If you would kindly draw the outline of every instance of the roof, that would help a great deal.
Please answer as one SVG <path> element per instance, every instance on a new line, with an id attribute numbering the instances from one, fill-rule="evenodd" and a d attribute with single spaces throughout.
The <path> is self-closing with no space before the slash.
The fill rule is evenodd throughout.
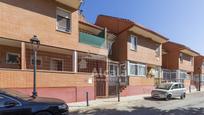
<path id="1" fill-rule="evenodd" d="M 201 55 L 197 52 L 186 46 L 182 44 L 170 41 L 169 41 L 165 43 L 164 46 L 171 45 L 177 46 L 181 52 L 183 49 L 183 51 L 186 50 L 190 51 L 194 56 L 198 56 Z"/>
<path id="2" fill-rule="evenodd" d="M 110 16 L 104 15 L 99 15 L 98 18 L 103 17 L 111 18 L 116 20 L 121 21 L 130 25 L 129 27 L 123 30 L 118 32 L 117 34 L 118 34 L 124 31 L 128 30 L 134 26 L 138 27 L 139 28 L 149 32 L 164 39 L 168 41 L 169 39 L 166 37 L 165 37 L 162 35 L 154 31 L 144 27 L 145 26 L 143 26 L 132 21 L 128 19 L 117 17 Z"/>

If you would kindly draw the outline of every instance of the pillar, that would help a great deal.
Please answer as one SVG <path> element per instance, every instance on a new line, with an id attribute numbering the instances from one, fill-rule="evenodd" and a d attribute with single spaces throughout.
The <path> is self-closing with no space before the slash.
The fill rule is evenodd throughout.
<path id="1" fill-rule="evenodd" d="M 21 42 L 21 69 L 24 70 L 26 69 L 26 47 L 25 42 Z"/>

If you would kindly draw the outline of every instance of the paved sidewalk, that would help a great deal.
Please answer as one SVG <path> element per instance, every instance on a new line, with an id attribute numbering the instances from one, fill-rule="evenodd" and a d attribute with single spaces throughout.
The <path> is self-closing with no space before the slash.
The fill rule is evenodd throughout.
<path id="1" fill-rule="evenodd" d="M 108 105 L 118 104 L 118 98 L 116 97 L 114 98 L 112 98 L 98 99 L 90 101 L 89 102 L 90 107 L 89 105 L 87 108 L 86 103 L 87 102 L 80 102 L 68 103 L 69 107 L 69 111 L 72 112 L 90 109 L 96 107 L 98 107 Z M 128 96 L 124 97 L 120 97 L 120 101 L 123 102 L 128 102 L 138 100 L 144 99 L 144 97 L 149 97 L 152 95 L 150 94 L 141 94 L 143 95 Z M 197 92 L 196 90 L 192 90 L 191 94 L 192 93 L 196 93 Z M 188 90 L 187 91 L 187 92 L 185 93 L 190 94 Z M 204 90 L 204 89 L 202 90 L 203 92 Z"/>
<path id="2" fill-rule="evenodd" d="M 118 99 L 117 97 L 115 98 L 110 98 L 102 99 L 98 99 L 90 101 L 89 102 L 90 107 L 89 105 L 87 108 L 86 103 L 87 102 L 80 102 L 72 103 L 68 103 L 69 107 L 69 111 L 72 112 L 77 111 L 90 109 L 96 107 L 107 105 L 111 105 L 116 104 L 118 103 Z M 137 100 L 144 99 L 144 97 L 148 97 L 151 95 L 149 94 L 145 94 L 143 95 L 130 96 L 124 97 L 120 97 L 120 101 L 123 102 L 133 101 Z"/>

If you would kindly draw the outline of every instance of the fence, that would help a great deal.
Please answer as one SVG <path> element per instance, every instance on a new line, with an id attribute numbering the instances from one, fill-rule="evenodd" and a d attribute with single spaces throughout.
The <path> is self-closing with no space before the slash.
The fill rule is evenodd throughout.
<path id="1" fill-rule="evenodd" d="M 188 73 L 180 70 L 175 70 L 171 71 L 171 70 L 164 69 L 163 72 L 163 81 L 170 82 L 180 82 L 184 83 L 184 80 L 191 79 L 193 78 L 191 77 L 187 74 Z"/>

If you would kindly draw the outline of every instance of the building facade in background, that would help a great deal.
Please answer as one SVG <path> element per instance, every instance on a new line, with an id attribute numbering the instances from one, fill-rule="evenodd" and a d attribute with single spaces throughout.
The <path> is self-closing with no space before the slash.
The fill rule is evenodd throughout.
<path id="1" fill-rule="evenodd" d="M 127 79 L 127 83 L 123 85 L 122 84 L 121 95 L 126 96 L 140 94 L 150 93 L 152 89 L 157 84 L 160 82 L 162 70 L 161 71 L 162 61 L 162 44 L 166 42 L 167 42 L 168 39 L 158 34 L 157 33 L 138 25 L 135 23 L 127 19 L 124 19 L 116 17 L 101 15 L 99 16 L 98 16 L 96 21 L 96 25 L 103 27 L 107 27 L 108 30 L 113 33 L 117 36 L 112 46 L 112 52 L 109 56 L 111 60 L 118 63 L 118 66 L 114 67 L 110 64 L 109 71 L 119 70 L 119 77 L 126 75 Z M 109 86 L 109 88 L 113 90 L 114 89 L 114 84 L 113 86 Z M 119 68 L 120 69 L 115 69 L 115 68 Z M 116 83 L 115 87 L 117 87 Z"/>
<path id="2" fill-rule="evenodd" d="M 9 0 L 1 0 L 0 3 L 0 79 L 0 88 L 8 88 L 17 90 L 31 95 L 33 86 L 33 54 L 32 47 L 29 40 L 36 34 L 41 43 L 38 51 L 37 62 L 37 90 L 39 96 L 60 98 L 67 102 L 72 102 L 85 101 L 87 91 L 89 94 L 89 99 L 92 100 L 103 97 L 116 96 L 119 91 L 122 96 L 128 96 L 140 94 L 148 94 L 157 85 L 163 81 L 179 81 L 188 83 L 197 86 L 195 82 L 190 81 L 193 77 L 193 72 L 195 76 L 203 72 L 203 58 L 197 52 L 193 51 L 185 46 L 176 43 L 170 42 L 163 36 L 155 32 L 137 24 L 129 20 L 116 17 L 101 15 L 97 17 L 96 24 L 88 23 L 83 15 L 79 11 L 81 0 L 17 0 L 13 1 Z"/>
<path id="3" fill-rule="evenodd" d="M 194 68 L 194 77 L 193 82 L 197 89 L 199 90 L 200 87 L 201 91 L 203 89 L 204 81 L 204 57 L 202 56 L 196 56 L 194 60 L 195 65 Z"/>
<path id="4" fill-rule="evenodd" d="M 184 45 L 168 41 L 167 43 L 163 44 L 163 53 L 162 57 L 163 59 L 162 63 L 163 73 L 163 79 L 166 81 L 176 81 L 185 83 L 186 87 L 189 88 L 193 89 L 195 88 L 192 82 L 192 81 L 194 77 L 194 70 L 195 62 L 194 64 L 195 56 L 199 55 L 200 54 L 196 52 L 185 46 Z M 191 85 L 192 87 L 192 88 L 190 87 Z"/>

